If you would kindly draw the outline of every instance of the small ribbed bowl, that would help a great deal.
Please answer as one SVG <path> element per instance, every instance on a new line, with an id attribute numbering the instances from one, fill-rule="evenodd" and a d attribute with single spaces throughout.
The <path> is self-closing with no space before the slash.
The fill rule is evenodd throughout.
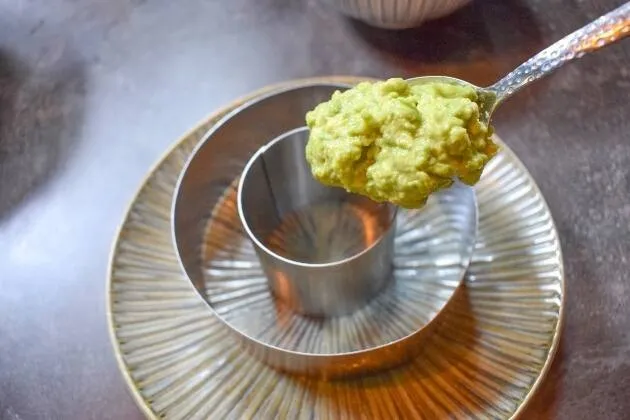
<path id="1" fill-rule="evenodd" d="M 342 317 L 318 318 L 302 316 L 274 298 L 257 255 L 239 219 L 236 202 L 238 181 L 251 156 L 264 145 L 280 135 L 302 126 L 306 112 L 330 97 L 335 90 L 342 90 L 350 86 L 335 84 L 303 83 L 289 89 L 276 90 L 244 104 L 222 119 L 197 146 L 185 164 L 174 194 L 172 221 L 174 243 L 182 268 L 202 298 L 249 352 L 265 363 L 281 371 L 324 378 L 329 378 L 369 373 L 399 365 L 417 356 L 441 319 L 440 315 L 453 302 L 471 260 L 477 231 L 477 203 L 473 188 L 458 184 L 431 197 L 425 207 L 418 211 L 398 211 L 395 235 L 392 277 L 388 286 L 361 309 Z"/>
<path id="2" fill-rule="evenodd" d="M 372 26 L 387 29 L 406 29 L 416 27 L 426 21 L 443 17 L 452 13 L 470 2 L 470 0 L 319 0 L 324 4 L 335 9 L 342 14 L 364 22 Z"/>

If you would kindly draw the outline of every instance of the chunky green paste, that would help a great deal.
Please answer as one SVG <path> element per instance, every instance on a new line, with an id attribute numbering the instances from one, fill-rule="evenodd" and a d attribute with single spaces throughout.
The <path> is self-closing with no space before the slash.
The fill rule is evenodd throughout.
<path id="1" fill-rule="evenodd" d="M 330 100 L 320 104 L 306 115 L 306 121 L 311 133 L 306 148 L 306 157 L 315 178 L 326 185 L 342 187 L 351 192 L 364 195 L 378 202 L 388 201 L 406 208 L 418 208 L 423 206 L 430 194 L 440 189 L 450 187 L 456 178 L 471 186 L 478 181 L 485 165 L 497 153 L 497 147 L 491 139 L 492 128 L 481 122 L 476 93 L 473 88 L 445 83 L 431 83 L 412 86 L 402 79 L 390 79 L 374 83 L 364 82 L 344 92 L 335 92 Z"/>

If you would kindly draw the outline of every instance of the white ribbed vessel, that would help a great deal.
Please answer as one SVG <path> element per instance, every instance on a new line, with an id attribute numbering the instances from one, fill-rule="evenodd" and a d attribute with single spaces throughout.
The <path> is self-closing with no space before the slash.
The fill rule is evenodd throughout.
<path id="1" fill-rule="evenodd" d="M 325 4 L 334 8 L 344 15 L 360 20 L 372 26 L 389 29 L 404 29 L 419 26 L 422 22 L 442 17 L 447 15 L 467 4 L 471 0 L 319 0 Z"/>

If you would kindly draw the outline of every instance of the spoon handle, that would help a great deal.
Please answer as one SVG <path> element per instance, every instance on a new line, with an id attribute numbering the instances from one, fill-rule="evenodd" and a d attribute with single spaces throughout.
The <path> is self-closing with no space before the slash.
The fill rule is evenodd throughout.
<path id="1" fill-rule="evenodd" d="M 488 88 L 497 95 L 497 104 L 525 86 L 549 74 L 565 64 L 590 52 L 597 50 L 624 38 L 630 34 L 630 1 L 599 18 L 565 37 L 528 60 L 495 84 Z"/>

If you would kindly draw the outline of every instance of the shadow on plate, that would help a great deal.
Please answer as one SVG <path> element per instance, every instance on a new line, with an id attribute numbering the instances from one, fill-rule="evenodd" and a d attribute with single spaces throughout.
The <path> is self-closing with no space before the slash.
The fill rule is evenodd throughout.
<path id="1" fill-rule="evenodd" d="M 358 418 L 367 413 L 380 412 L 381 418 L 416 418 L 420 415 L 427 416 L 426 412 L 420 413 L 416 402 L 417 393 L 422 387 L 421 393 L 429 391 L 432 386 L 439 386 L 435 380 L 438 376 L 441 381 L 461 386 L 460 379 L 450 366 L 444 364 L 445 361 L 468 360 L 473 362 L 478 359 L 466 357 L 476 352 L 478 333 L 477 322 L 472 313 L 467 286 L 462 285 L 456 292 L 437 322 L 435 329 L 427 340 L 426 347 L 414 361 L 392 370 L 360 378 L 355 377 L 330 381 L 314 381 L 307 378 L 294 377 L 294 384 L 303 389 L 306 394 L 317 394 L 320 408 L 327 407 L 331 410 L 342 410 L 339 417 Z M 442 354 L 439 349 L 446 343 L 442 336 L 453 328 L 459 329 L 458 336 L 467 337 L 466 342 L 459 343 Z M 396 401 L 402 395 L 407 395 L 406 401 Z M 363 401 L 364 397 L 376 399 L 370 403 Z M 423 400 L 433 398 L 427 394 Z M 389 392 L 391 400 L 384 397 Z M 366 411 L 365 403 L 371 407 Z M 426 409 L 426 403 L 421 404 Z"/>
<path id="2" fill-rule="evenodd" d="M 46 67 L 34 70 L 16 56 L 5 50 L 0 50 L 0 220 L 8 216 L 63 167 L 76 144 L 83 116 L 86 80 L 82 64 L 71 52 L 64 48 L 58 54 L 52 62 L 46 63 Z"/>
<path id="3" fill-rule="evenodd" d="M 478 302 L 473 306 L 471 296 L 475 291 L 468 286 L 462 286 L 456 293 L 451 304 L 441 316 L 440 324 L 416 360 L 405 366 L 383 373 L 359 379 L 351 379 L 328 382 L 320 382 L 296 378 L 294 384 L 302 388 L 305 394 L 317 395 L 319 409 L 344 410 L 340 414 L 349 418 L 359 417 L 367 412 L 378 413 L 384 418 L 400 418 L 437 417 L 446 413 L 459 413 L 466 417 L 484 414 L 500 417 L 508 416 L 521 405 L 522 399 L 531 387 L 530 377 L 540 368 L 530 365 L 529 355 L 521 349 L 513 351 L 509 338 L 512 333 L 502 327 L 492 327 L 493 317 L 488 318 L 488 303 Z M 559 390 L 558 386 L 562 373 L 562 349 L 546 381 L 526 413 L 542 419 L 553 418 L 555 407 L 554 401 Z M 517 342 L 527 335 L 514 328 Z M 497 309 L 495 321 L 501 322 L 501 311 L 505 309 Z M 492 302 L 501 308 L 501 299 Z M 482 328 L 479 323 L 490 323 Z"/>

